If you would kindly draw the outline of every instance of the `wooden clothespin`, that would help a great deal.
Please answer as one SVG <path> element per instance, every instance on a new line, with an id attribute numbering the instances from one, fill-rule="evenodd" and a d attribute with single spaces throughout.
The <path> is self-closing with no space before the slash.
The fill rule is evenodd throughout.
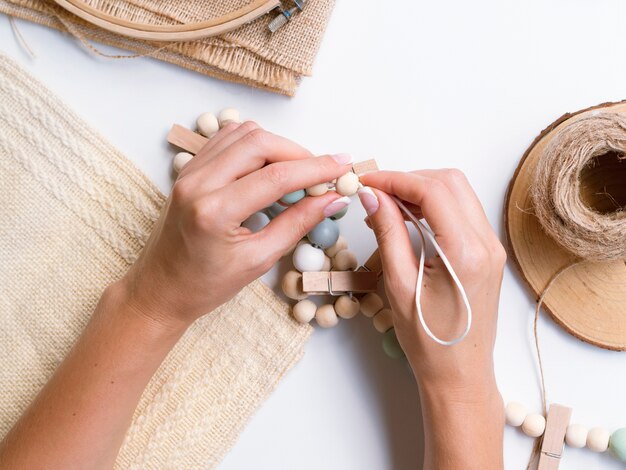
<path id="1" fill-rule="evenodd" d="M 377 248 L 368 259 L 362 266 L 357 269 L 357 272 L 371 272 L 376 273 L 377 278 L 380 278 L 382 275 L 382 262 L 379 250 Z"/>
<path id="2" fill-rule="evenodd" d="M 167 141 L 171 144 L 181 149 L 194 155 L 208 142 L 207 138 L 180 125 L 174 124 L 167 136 Z"/>
<path id="3" fill-rule="evenodd" d="M 376 272 L 364 271 L 323 271 L 321 272 L 304 272 L 302 280 L 304 292 L 310 294 L 316 294 L 320 295 L 325 294 L 348 293 L 363 293 L 374 292 L 377 290 L 378 278 Z"/>
<path id="4" fill-rule="evenodd" d="M 552 404 L 549 409 L 547 416 L 547 420 L 537 470 L 557 470 L 559 466 L 564 446 L 565 434 L 571 418 L 572 409 L 558 404 Z"/>
<path id="5" fill-rule="evenodd" d="M 353 164 L 353 172 L 359 176 L 368 172 L 377 171 L 379 170 L 377 163 L 375 159 L 369 159 L 364 161 L 358 162 Z"/>

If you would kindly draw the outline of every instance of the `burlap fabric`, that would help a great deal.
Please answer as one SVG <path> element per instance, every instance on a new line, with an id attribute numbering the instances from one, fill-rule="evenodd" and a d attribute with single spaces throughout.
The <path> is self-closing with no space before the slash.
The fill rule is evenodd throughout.
<path id="1" fill-rule="evenodd" d="M 267 15 L 234 31 L 221 36 L 191 42 L 171 43 L 164 48 L 162 43 L 150 43 L 123 37 L 92 26 L 59 7 L 51 0 L 0 0 L 0 12 L 53 27 L 87 39 L 155 57 L 217 78 L 246 84 L 291 96 L 295 92 L 301 77 L 311 75 L 314 58 L 319 48 L 335 0 L 309 0 L 304 11 L 286 26 L 272 35 L 266 27 L 273 15 Z M 214 18 L 247 4 L 250 0 L 88 0 L 91 5 L 119 17 L 141 23 L 164 24 L 183 24 Z"/>
<path id="2" fill-rule="evenodd" d="M 121 276 L 137 256 L 149 234 L 165 198 L 142 173 L 38 83 L 8 59 L 0 55 L 0 271 L 0 440 L 58 365 L 86 324 L 104 287 Z M 260 282 L 253 283 L 225 306 L 196 322 L 182 338 L 150 382 L 140 402 L 118 458 L 116 468 L 159 469 L 202 469 L 215 467 L 235 441 L 246 421 L 300 356 L 311 329 L 290 319 L 288 307 Z"/>

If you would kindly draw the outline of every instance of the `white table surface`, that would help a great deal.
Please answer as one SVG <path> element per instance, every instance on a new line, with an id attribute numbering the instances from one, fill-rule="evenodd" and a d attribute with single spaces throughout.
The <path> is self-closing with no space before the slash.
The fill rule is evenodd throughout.
<path id="1" fill-rule="evenodd" d="M 541 130 L 564 112 L 626 97 L 626 3 L 622 0 L 504 0 L 405 2 L 390 8 L 386 2 L 341 0 L 337 5 L 316 63 L 314 77 L 305 80 L 293 99 L 215 80 L 150 59 L 112 60 L 94 57 L 65 35 L 20 21 L 18 27 L 38 57 L 32 61 L 15 42 L 7 18 L 0 17 L 0 48 L 40 79 L 148 174 L 165 191 L 169 191 L 171 149 L 165 144 L 165 134 L 173 121 L 191 126 L 199 113 L 234 105 L 245 116 L 318 152 L 349 152 L 361 159 L 375 155 L 382 168 L 403 170 L 437 167 L 457 167 L 466 172 L 500 235 L 505 188 L 523 152 Z M 414 381 L 402 362 L 387 359 L 380 347 L 380 338 L 367 319 L 360 317 L 328 331 L 316 330 L 307 346 L 305 355 L 253 418 L 220 469 L 419 469 L 423 449 L 418 398 Z M 573 421 L 615 429 L 626 425 L 626 354 L 602 350 L 575 340 L 544 317 L 540 324 L 549 399 L 574 407 Z M 497 379 L 505 399 L 522 401 L 535 410 L 540 410 L 537 376 L 529 337 L 533 302 L 511 266 L 504 275 L 496 352 Z M 358 202 L 340 225 L 362 262 L 375 246 L 373 236 L 362 226 L 363 211 Z M 611 469 L 624 468 L 609 456 L 567 448 L 562 469 Z M 524 468 L 532 441 L 509 427 L 504 438 L 507 469 Z M 277 277 L 270 273 L 265 280 L 275 286 Z"/>

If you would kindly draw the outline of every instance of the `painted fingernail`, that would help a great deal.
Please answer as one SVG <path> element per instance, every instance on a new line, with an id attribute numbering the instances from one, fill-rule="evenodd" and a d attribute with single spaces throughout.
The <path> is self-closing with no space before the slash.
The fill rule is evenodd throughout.
<path id="1" fill-rule="evenodd" d="M 372 215 L 378 210 L 379 204 L 378 199 L 370 187 L 364 187 L 358 190 L 358 194 L 360 201 L 366 212 L 368 216 Z"/>
<path id="2" fill-rule="evenodd" d="M 345 196 L 335 200 L 326 206 L 323 212 L 325 217 L 330 217 L 336 214 L 342 210 L 349 205 L 351 201 L 349 197 Z"/>
<path id="3" fill-rule="evenodd" d="M 353 158 L 350 154 L 342 153 L 340 154 L 332 155 L 332 157 L 338 164 L 342 165 L 349 164 L 353 162 Z"/>

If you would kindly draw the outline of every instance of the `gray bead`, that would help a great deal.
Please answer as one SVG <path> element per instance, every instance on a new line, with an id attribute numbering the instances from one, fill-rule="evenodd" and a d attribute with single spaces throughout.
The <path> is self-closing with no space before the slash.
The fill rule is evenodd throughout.
<path id="1" fill-rule="evenodd" d="M 270 222 L 270 218 L 264 213 L 260 212 L 256 212 L 247 219 L 242 223 L 242 227 L 249 229 L 250 231 L 254 233 L 258 232 L 264 228 Z"/>
<path id="2" fill-rule="evenodd" d="M 330 247 L 336 243 L 339 237 L 339 229 L 337 224 L 331 219 L 327 218 L 322 221 L 307 234 L 307 236 L 312 245 L 324 249 Z"/>
<path id="3" fill-rule="evenodd" d="M 345 216 L 347 214 L 349 207 L 347 204 L 343 209 L 338 212 L 330 217 L 333 220 L 338 220 Z"/>
<path id="4" fill-rule="evenodd" d="M 288 208 L 276 202 L 267 208 L 268 215 L 272 218 L 276 217 L 285 210 Z"/>
<path id="5" fill-rule="evenodd" d="M 299 190 L 286 194 L 279 200 L 285 204 L 294 204 L 305 197 L 306 196 L 306 192 L 302 189 L 303 190 Z"/>

